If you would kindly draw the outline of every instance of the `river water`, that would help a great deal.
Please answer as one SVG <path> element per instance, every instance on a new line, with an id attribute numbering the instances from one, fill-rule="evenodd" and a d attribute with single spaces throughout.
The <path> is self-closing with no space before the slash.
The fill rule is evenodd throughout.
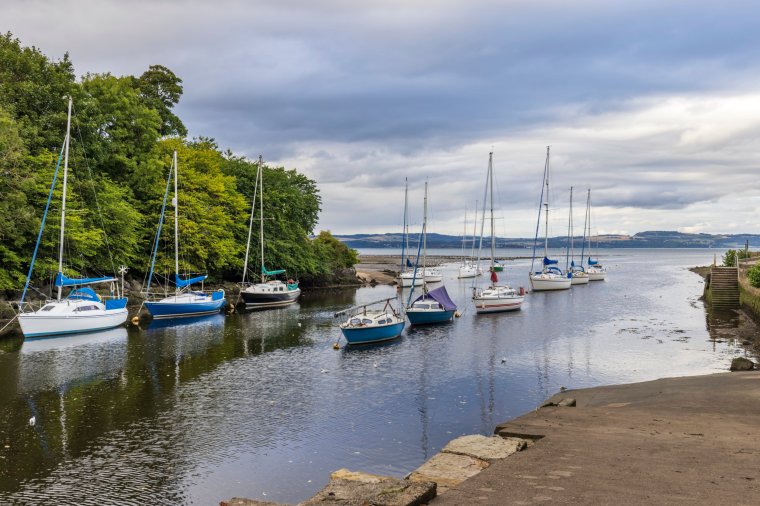
<path id="1" fill-rule="evenodd" d="M 349 306 L 397 294 L 394 286 L 306 293 L 298 304 L 288 308 L 226 316 L 219 315 L 173 324 L 159 322 L 88 335 L 28 341 L 13 339 L 0 342 L 0 504 L 213 504 L 236 495 L 291 503 L 307 498 L 328 481 L 330 472 L 342 467 L 400 477 L 414 469 L 457 435 L 491 432 L 496 424 L 532 409 L 563 386 L 573 388 L 724 371 L 733 357 L 745 351 L 730 339 L 711 338 L 701 297 L 702 280 L 687 267 L 712 263 L 714 250 L 611 250 L 603 258 L 610 271 L 607 280 L 563 292 L 530 294 L 520 312 L 477 316 L 469 303 L 472 280 L 456 280 L 456 265 L 444 266 L 445 286 L 464 314 L 453 322 L 437 326 L 406 329 L 399 340 L 373 347 L 331 349 L 340 334 L 332 313 Z M 527 285 L 528 260 L 511 261 L 502 275 L 514 286 Z"/>

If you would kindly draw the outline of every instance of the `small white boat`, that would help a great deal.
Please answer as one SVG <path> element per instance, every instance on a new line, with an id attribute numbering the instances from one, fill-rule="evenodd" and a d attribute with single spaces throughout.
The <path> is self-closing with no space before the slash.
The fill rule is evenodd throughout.
<path id="1" fill-rule="evenodd" d="M 595 262 L 593 259 L 589 258 L 589 265 L 586 269 L 590 281 L 604 281 L 606 277 L 607 269 L 603 266 Z"/>
<path id="2" fill-rule="evenodd" d="M 438 268 L 424 268 L 424 281 L 427 283 L 433 283 L 440 282 L 444 279 L 441 270 Z"/>
<path id="3" fill-rule="evenodd" d="M 489 159 L 486 190 L 490 190 L 491 255 L 490 268 L 491 275 L 490 277 L 491 285 L 486 288 L 473 287 L 473 294 L 472 298 L 477 314 L 483 314 L 519 310 L 524 300 L 524 292 L 522 287 L 519 292 L 507 285 L 497 285 L 498 279 L 495 257 L 495 232 L 493 206 L 493 168 L 492 157 L 493 153 L 489 153 Z"/>
<path id="4" fill-rule="evenodd" d="M 588 284 L 590 280 L 589 274 L 583 271 L 579 270 L 574 270 L 576 271 L 571 271 L 571 285 L 579 285 Z"/>
<path id="5" fill-rule="evenodd" d="M 407 271 L 400 274 L 397 279 L 400 286 L 404 287 L 421 286 L 424 282 L 423 278 L 420 273 L 415 274 L 415 271 Z"/>
<path id="6" fill-rule="evenodd" d="M 597 233 L 597 259 L 595 260 L 589 256 L 587 260 L 587 266 L 585 270 L 588 273 L 590 281 L 604 281 L 606 277 L 607 268 L 600 264 L 598 259 L 599 237 Z M 588 227 L 589 233 L 588 235 L 589 239 L 589 244 L 590 256 L 592 247 L 591 240 L 591 215 L 590 192 L 590 188 L 588 189 L 587 204 Z"/>
<path id="7" fill-rule="evenodd" d="M 474 264 L 470 263 L 466 263 L 459 267 L 458 276 L 460 278 L 473 278 L 482 275 L 482 269 Z"/>

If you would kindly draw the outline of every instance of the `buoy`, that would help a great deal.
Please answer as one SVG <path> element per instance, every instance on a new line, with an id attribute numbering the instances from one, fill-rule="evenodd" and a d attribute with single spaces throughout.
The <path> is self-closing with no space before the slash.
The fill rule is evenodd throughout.
<path id="1" fill-rule="evenodd" d="M 134 325 L 138 325 L 140 320 L 138 316 L 135 316 L 131 319 L 131 323 Z"/>
<path id="2" fill-rule="evenodd" d="M 337 342 L 333 344 L 332 348 L 335 350 L 339 350 L 340 348 L 339 344 Z"/>
<path id="3" fill-rule="evenodd" d="M 458 318 L 461 316 L 461 313 L 458 311 L 455 311 L 454 315 L 457 319 Z"/>

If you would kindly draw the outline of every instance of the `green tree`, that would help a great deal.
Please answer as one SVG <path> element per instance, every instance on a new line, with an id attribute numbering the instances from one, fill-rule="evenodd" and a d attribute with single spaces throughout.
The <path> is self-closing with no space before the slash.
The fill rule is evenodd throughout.
<path id="1" fill-rule="evenodd" d="M 750 268 L 747 272 L 747 276 L 751 286 L 755 287 L 760 288 L 760 264 L 756 264 Z"/>
<path id="2" fill-rule="evenodd" d="M 134 84 L 145 104 L 159 114 L 162 122 L 160 132 L 162 136 L 173 136 L 186 137 L 187 129 L 179 118 L 173 113 L 172 109 L 179 101 L 183 91 L 182 80 L 166 67 L 161 65 L 152 65 L 138 78 L 134 79 Z"/>

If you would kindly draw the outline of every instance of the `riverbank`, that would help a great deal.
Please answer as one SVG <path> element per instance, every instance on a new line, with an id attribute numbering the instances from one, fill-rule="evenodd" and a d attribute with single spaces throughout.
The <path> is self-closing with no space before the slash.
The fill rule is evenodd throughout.
<path id="1" fill-rule="evenodd" d="M 547 403 L 556 404 L 567 398 L 575 398 L 575 407 L 546 406 L 496 427 L 496 433 L 503 436 L 527 436 L 538 441 L 529 449 L 494 464 L 431 502 L 436 505 L 485 504 L 533 504 L 544 502 L 555 504 L 755 504 L 760 490 L 760 402 L 760 371 L 662 379 L 649 382 L 566 391 L 553 396 Z"/>

